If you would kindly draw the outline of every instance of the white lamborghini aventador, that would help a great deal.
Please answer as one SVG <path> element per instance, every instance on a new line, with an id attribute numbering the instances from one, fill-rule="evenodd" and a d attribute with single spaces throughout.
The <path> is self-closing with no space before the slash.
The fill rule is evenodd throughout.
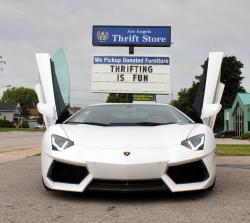
<path id="1" fill-rule="evenodd" d="M 69 99 L 69 77 L 67 65 L 63 51 L 59 50 L 52 58 L 47 54 L 36 54 L 40 76 L 40 83 L 35 87 L 39 100 L 37 107 L 43 115 L 47 129 L 43 137 L 41 158 L 43 183 L 46 188 L 57 190 L 81 192 L 88 190 L 106 190 L 129 191 L 154 190 L 168 190 L 175 192 L 207 189 L 214 186 L 216 175 L 216 145 L 212 130 L 216 116 L 221 107 L 220 102 L 224 86 L 220 81 L 220 67 L 224 53 L 210 53 L 208 61 L 194 106 L 203 123 L 196 123 L 180 111 L 170 105 L 156 104 L 105 104 L 91 105 L 84 108 L 70 117 L 68 113 Z"/>

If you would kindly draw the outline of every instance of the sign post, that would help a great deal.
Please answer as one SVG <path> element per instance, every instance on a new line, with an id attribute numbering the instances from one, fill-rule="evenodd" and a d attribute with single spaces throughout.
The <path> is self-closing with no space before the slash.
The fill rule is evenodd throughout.
<path id="1" fill-rule="evenodd" d="M 128 96 L 128 103 L 133 103 L 133 94 L 130 93 L 126 96 Z M 129 54 L 132 55 L 134 54 L 134 46 L 129 46 Z"/>
<path id="2" fill-rule="evenodd" d="M 144 93 L 148 95 L 144 98 L 148 97 L 149 93 L 156 92 L 160 94 L 169 94 L 169 77 L 170 73 L 169 68 L 169 57 L 165 58 L 166 63 L 159 63 L 154 64 L 155 68 L 159 71 L 158 73 L 152 72 L 156 75 L 148 74 L 141 74 L 137 71 L 130 71 L 130 76 L 132 75 L 133 79 L 129 78 L 127 70 L 129 66 L 140 66 L 144 65 L 144 70 L 151 65 L 145 62 L 145 64 L 135 63 L 130 64 L 125 62 L 121 62 L 121 70 L 116 67 L 117 74 L 118 79 L 114 83 L 114 71 L 113 66 L 117 66 L 116 62 L 108 68 L 104 65 L 105 62 L 102 63 L 103 73 L 105 73 L 105 77 L 100 76 L 98 73 L 98 56 L 94 56 L 93 63 L 92 92 L 105 92 L 127 93 L 127 99 L 129 103 L 133 103 L 133 93 Z M 106 26 L 94 25 L 92 33 L 92 42 L 93 46 L 114 46 L 129 47 L 129 55 L 134 55 L 134 47 L 170 47 L 171 43 L 171 26 Z M 146 82 L 142 86 L 141 79 L 136 79 L 137 75 L 141 75 L 140 78 L 144 77 Z M 161 84 L 165 84 L 166 90 L 162 90 L 160 86 Z M 156 99 L 156 93 L 150 97 Z M 125 82 L 127 86 L 127 90 L 123 87 Z M 158 86 L 153 84 L 158 82 Z M 141 56 L 142 61 L 144 61 L 143 57 Z M 107 58 L 113 56 L 105 56 Z M 113 82 L 109 78 L 113 78 Z M 108 84 L 112 82 L 114 85 Z M 132 90 L 136 88 L 136 92 Z M 146 89 L 144 85 L 148 86 Z M 108 85 L 110 88 L 106 89 Z M 121 58 L 124 59 L 125 55 Z M 165 71 L 162 73 L 162 69 Z M 163 75 L 160 78 L 159 75 Z"/>

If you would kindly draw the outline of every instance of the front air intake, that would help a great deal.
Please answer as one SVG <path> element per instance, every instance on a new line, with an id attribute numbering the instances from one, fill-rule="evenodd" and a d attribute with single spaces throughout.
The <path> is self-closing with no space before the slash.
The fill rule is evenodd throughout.
<path id="1" fill-rule="evenodd" d="M 88 185 L 87 189 L 90 190 L 94 190 L 113 191 L 122 191 L 126 192 L 133 191 L 145 191 L 164 190 L 168 190 L 168 188 L 164 182 L 160 179 L 152 180 L 132 180 L 128 181 L 122 180 L 103 180 L 95 179 Z"/>
<path id="2" fill-rule="evenodd" d="M 56 161 L 53 161 L 48 172 L 48 178 L 55 182 L 65 183 L 78 184 L 88 175 L 88 171 L 86 167 L 73 165 L 60 162 Z"/>
<path id="3" fill-rule="evenodd" d="M 177 184 L 191 183 L 200 182 L 204 181 L 204 180 L 208 179 L 209 175 L 209 174 L 202 160 L 201 160 L 190 163 L 173 166 L 170 166 L 167 171 L 167 175 Z"/>

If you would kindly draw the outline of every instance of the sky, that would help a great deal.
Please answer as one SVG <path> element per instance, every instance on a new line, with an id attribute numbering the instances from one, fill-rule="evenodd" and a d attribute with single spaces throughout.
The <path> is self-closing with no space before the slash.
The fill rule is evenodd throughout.
<path id="1" fill-rule="evenodd" d="M 0 63 L 0 96 L 5 89 L 5 85 L 32 87 L 38 82 L 38 71 L 34 54 L 38 52 L 53 54 L 60 48 L 64 49 L 68 62 L 71 80 L 71 105 L 80 106 L 106 101 L 107 94 L 90 93 L 91 82 L 92 54 L 127 54 L 129 50 L 125 47 L 92 47 L 92 25 L 125 25 L 172 26 L 172 46 L 168 48 L 135 48 L 135 54 L 158 55 L 171 55 L 171 82 L 174 99 L 180 89 L 190 87 L 195 75 L 202 73 L 201 65 L 208 56 L 209 52 L 216 51 L 222 51 L 228 56 L 234 55 L 245 65 L 242 70 L 244 78 L 243 85 L 248 92 L 250 92 L 250 49 L 249 45 L 250 35 L 250 1 L 244 0 L 235 1 L 229 0 L 212 0 L 208 1 L 200 0 L 110 0 L 101 1 L 93 0 L 45 0 L 41 1 L 35 0 L 0 0 L 0 55 L 6 64 Z M 158 102 L 167 103 L 171 100 L 171 96 L 157 96 Z"/>

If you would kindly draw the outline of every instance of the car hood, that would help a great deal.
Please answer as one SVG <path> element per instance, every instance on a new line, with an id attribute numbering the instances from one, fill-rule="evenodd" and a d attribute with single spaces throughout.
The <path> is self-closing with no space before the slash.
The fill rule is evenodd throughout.
<path id="1" fill-rule="evenodd" d="M 186 139 L 192 130 L 195 126 L 195 124 L 175 124 L 156 126 L 98 126 L 82 124 L 75 125 L 67 124 L 62 124 L 61 127 L 63 128 L 69 139 L 74 141 L 75 145 L 87 147 L 104 148 L 144 148 L 161 147 L 172 146 L 180 144 L 182 140 Z"/>

